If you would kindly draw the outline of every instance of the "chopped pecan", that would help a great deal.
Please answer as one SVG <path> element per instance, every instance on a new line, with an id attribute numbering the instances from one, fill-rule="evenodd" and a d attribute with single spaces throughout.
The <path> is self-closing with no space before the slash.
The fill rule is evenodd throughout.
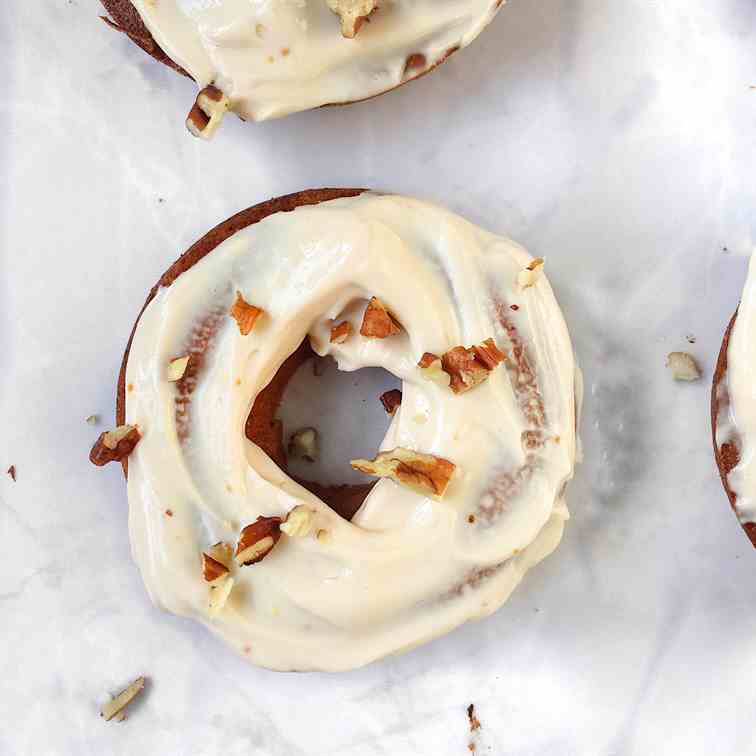
<path id="1" fill-rule="evenodd" d="M 394 389 L 383 393 L 380 397 L 380 400 L 384 408 L 389 415 L 393 416 L 400 405 L 402 400 L 402 392 L 398 389 Z"/>
<path id="2" fill-rule="evenodd" d="M 120 719 L 124 719 L 122 715 L 124 711 L 134 698 L 142 692 L 145 686 L 145 677 L 139 677 L 111 700 L 102 707 L 100 715 L 107 721 L 115 718 Z"/>
<path id="3" fill-rule="evenodd" d="M 425 352 L 417 364 L 424 378 L 448 387 L 450 383 L 450 376 L 444 371 L 441 358 L 433 353 Z"/>
<path id="4" fill-rule="evenodd" d="M 337 325 L 336 325 L 331 328 L 330 343 L 342 344 L 352 335 L 353 329 L 352 324 L 348 321 L 343 321 Z"/>
<path id="5" fill-rule="evenodd" d="M 690 354 L 683 352 L 673 352 L 668 355 L 667 361 L 667 365 L 672 371 L 673 378 L 678 381 L 695 381 L 701 378 L 701 372 L 695 360 Z"/>
<path id="6" fill-rule="evenodd" d="M 211 138 L 217 129 L 230 105 L 229 99 L 216 86 L 210 85 L 200 91 L 193 106 L 188 115 L 186 121 L 187 128 L 193 136 L 207 140 Z"/>
<path id="7" fill-rule="evenodd" d="M 234 584 L 234 579 L 227 574 L 216 583 L 210 585 L 210 592 L 208 602 L 208 610 L 211 617 L 216 617 L 226 605 Z"/>
<path id="8" fill-rule="evenodd" d="M 360 335 L 370 338 L 377 338 L 382 339 L 400 333 L 402 328 L 398 321 L 392 316 L 378 297 L 371 297 L 364 314 L 360 330 Z"/>
<path id="9" fill-rule="evenodd" d="M 529 288 L 535 284 L 540 276 L 544 265 L 544 259 L 539 257 L 533 259 L 529 265 L 518 273 L 518 284 L 523 289 Z"/>
<path id="10" fill-rule="evenodd" d="M 217 560 L 207 553 L 203 551 L 202 556 L 202 563 L 203 577 L 205 581 L 212 585 L 217 585 L 230 574 L 228 567 Z"/>
<path id="11" fill-rule="evenodd" d="M 248 303 L 244 298 L 241 292 L 237 291 L 235 300 L 229 312 L 229 313 L 237 322 L 241 335 L 247 336 L 253 329 L 258 319 L 264 312 L 262 309 Z"/>
<path id="12" fill-rule="evenodd" d="M 303 505 L 296 505 L 287 515 L 280 527 L 281 531 L 290 537 L 304 537 L 310 534 L 313 528 L 316 515 L 315 511 Z"/>
<path id="13" fill-rule="evenodd" d="M 281 517 L 267 517 L 259 516 L 255 522 L 248 525 L 241 531 L 235 554 L 236 563 L 242 566 L 248 566 L 258 562 L 268 555 L 280 538 L 280 531 Z"/>
<path id="14" fill-rule="evenodd" d="M 351 461 L 352 467 L 367 474 L 379 477 L 388 477 L 426 495 L 430 494 L 439 498 L 444 495 L 456 467 L 452 462 L 439 457 L 403 448 L 396 448 L 392 450 L 379 453 L 374 460 L 357 459 Z"/>
<path id="15" fill-rule="evenodd" d="M 342 35 L 347 38 L 354 38 L 367 18 L 376 9 L 377 5 L 376 0 L 327 0 L 328 5 L 331 10 L 340 17 L 342 26 Z"/>
<path id="16" fill-rule="evenodd" d="M 309 462 L 315 462 L 318 455 L 318 435 L 316 429 L 307 427 L 299 430 L 291 435 L 288 445 L 288 450 L 289 454 L 297 458 L 304 459 Z"/>
<path id="17" fill-rule="evenodd" d="M 111 431 L 102 432 L 92 448 L 89 458 L 92 463 L 98 466 L 102 466 L 113 461 L 121 461 L 129 456 L 141 438 L 138 428 L 132 425 L 122 425 Z"/>
<path id="18" fill-rule="evenodd" d="M 505 355 L 497 348 L 493 340 L 489 338 L 479 345 L 467 348 L 461 346 L 455 347 L 444 354 L 441 359 L 443 369 L 450 377 L 450 388 L 454 393 L 459 394 L 468 391 L 486 380 L 494 369 L 505 359 Z"/>
<path id="19" fill-rule="evenodd" d="M 167 380 L 170 382 L 176 382 L 183 378 L 188 366 L 190 359 L 190 354 L 174 359 L 169 362 Z"/>

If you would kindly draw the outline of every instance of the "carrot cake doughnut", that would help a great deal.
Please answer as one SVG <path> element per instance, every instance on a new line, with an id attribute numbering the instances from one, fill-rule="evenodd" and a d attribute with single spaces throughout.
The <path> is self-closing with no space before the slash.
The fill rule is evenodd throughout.
<path id="1" fill-rule="evenodd" d="M 101 435 L 90 454 L 93 462 L 121 461 L 127 471 L 130 536 L 134 555 L 153 602 L 172 612 L 197 618 L 255 664 L 278 670 L 346 670 L 415 646 L 499 609 L 528 570 L 557 548 L 568 513 L 564 493 L 576 463 L 576 398 L 580 385 L 568 331 L 540 260 L 509 240 L 490 233 L 437 206 L 419 200 L 364 191 L 323 189 L 290 195 L 247 209 L 213 229 L 173 264 L 150 293 L 126 349 L 117 392 L 117 428 Z M 381 366 L 402 381 L 402 387 L 381 397 L 391 421 L 384 439 L 370 459 L 343 460 L 378 482 L 334 489 L 290 477 L 276 412 L 285 384 L 310 350 L 333 357 L 342 371 Z M 309 432 L 294 441 L 306 451 L 316 435 Z"/>
<path id="2" fill-rule="evenodd" d="M 752 256 L 747 279 L 738 309 L 729 322 L 723 340 L 714 374 L 711 401 L 711 420 L 715 457 L 724 487 L 736 516 L 754 546 L 756 546 L 756 417 L 756 314 L 756 256 Z"/>
<path id="3" fill-rule="evenodd" d="M 318 0 L 255 2 L 248 0 L 227 0 L 211 3 L 189 3 L 178 0 L 101 0 L 113 20 L 109 22 L 158 60 L 195 80 L 200 92 L 186 124 L 194 135 L 209 138 L 228 109 L 245 119 L 260 121 L 329 104 L 345 104 L 374 97 L 427 73 L 474 39 L 492 19 L 504 0 Z"/>

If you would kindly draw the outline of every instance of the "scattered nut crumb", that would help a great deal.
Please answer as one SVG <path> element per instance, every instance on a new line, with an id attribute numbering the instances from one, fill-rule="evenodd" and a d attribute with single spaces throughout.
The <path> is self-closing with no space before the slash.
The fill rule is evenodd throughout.
<path id="1" fill-rule="evenodd" d="M 342 344 L 352 335 L 353 331 L 352 324 L 348 321 L 343 321 L 337 325 L 336 325 L 331 328 L 330 342 L 337 344 Z"/>
<path id="2" fill-rule="evenodd" d="M 316 515 L 315 511 L 303 505 L 297 505 L 288 513 L 286 518 L 279 528 L 289 537 L 305 537 L 309 535 L 314 525 Z"/>
<path id="3" fill-rule="evenodd" d="M 90 461 L 97 466 L 102 466 L 113 461 L 121 461 L 129 456 L 141 438 L 138 428 L 132 425 L 118 426 L 115 430 L 103 432 L 96 441 L 90 453 Z"/>
<path id="4" fill-rule="evenodd" d="M 517 281 L 520 287 L 524 289 L 531 287 L 536 283 L 541 274 L 545 262 L 543 258 L 538 257 L 538 258 L 533 259 L 529 265 L 518 273 Z"/>
<path id="5" fill-rule="evenodd" d="M 688 342 L 688 343 L 692 344 L 696 343 L 696 338 L 693 334 L 689 334 L 685 337 Z"/>
<path id="6" fill-rule="evenodd" d="M 668 355 L 666 366 L 672 370 L 673 378 L 678 381 L 686 381 L 690 382 L 700 379 L 701 375 L 700 369 L 694 359 L 690 354 L 683 352 L 673 352 Z"/>
<path id="7" fill-rule="evenodd" d="M 452 462 L 439 457 L 400 447 L 389 451 L 379 453 L 374 460 L 357 459 L 351 461 L 352 467 L 364 473 L 378 477 L 388 477 L 425 495 L 432 495 L 439 498 L 443 497 L 456 467 Z"/>
<path id="8" fill-rule="evenodd" d="M 174 512 L 170 509 L 166 509 L 165 511 L 165 515 L 168 517 L 173 517 Z"/>
<path id="9" fill-rule="evenodd" d="M 85 420 L 86 423 L 93 426 L 98 424 L 99 420 L 99 416 L 95 414 L 88 416 Z"/>
<path id="10" fill-rule="evenodd" d="M 510 305 L 510 309 L 514 311 L 518 311 L 519 310 L 519 306 L 515 304 L 511 304 L 513 305 Z"/>
<path id="11" fill-rule="evenodd" d="M 471 703 L 467 709 L 467 713 L 470 726 L 470 731 L 473 732 L 481 728 L 481 724 L 475 713 L 475 709 L 474 704 Z"/>
<path id="12" fill-rule="evenodd" d="M 315 428 L 308 427 L 298 430 L 291 435 L 288 445 L 288 453 L 296 458 L 304 459 L 309 462 L 315 462 L 318 456 L 318 434 Z"/>
<path id="13" fill-rule="evenodd" d="M 10 465 L 6 472 L 11 478 L 13 482 L 16 482 L 16 468 L 14 464 Z"/>
<path id="14" fill-rule="evenodd" d="M 216 86 L 208 85 L 200 91 L 186 119 L 186 127 L 193 136 L 207 140 L 211 139 L 221 122 L 230 105 L 229 99 Z"/>
<path id="15" fill-rule="evenodd" d="M 417 364 L 421 371 L 423 378 L 440 384 L 444 386 L 449 386 L 450 382 L 450 375 L 444 371 L 441 358 L 433 353 L 425 352 Z"/>
<path id="16" fill-rule="evenodd" d="M 394 415 L 397 409 L 401 405 L 402 399 L 402 392 L 398 389 L 394 389 L 383 393 L 380 397 L 380 400 L 385 410 L 390 416 Z"/>
<path id="17" fill-rule="evenodd" d="M 239 291 L 237 290 L 236 299 L 229 312 L 229 313 L 237 322 L 241 335 L 247 336 L 253 329 L 258 319 L 264 312 L 262 309 L 248 303 Z"/>
<path id="18" fill-rule="evenodd" d="M 476 522 L 476 519 L 474 514 L 470 514 L 467 519 L 468 523 L 473 524 Z"/>
<path id="19" fill-rule="evenodd" d="M 123 713 L 126 708 L 143 690 L 145 686 L 145 678 L 140 676 L 110 701 L 103 705 L 100 714 L 107 722 Z"/>
<path id="20" fill-rule="evenodd" d="M 381 339 L 398 334 L 403 330 L 400 324 L 387 309 L 378 297 L 372 297 L 369 302 L 364 313 L 360 331 L 361 335 L 368 338 L 377 338 Z"/>
<path id="21" fill-rule="evenodd" d="M 443 369 L 450 377 L 450 389 L 457 394 L 464 393 L 488 379 L 489 375 L 499 364 L 505 360 L 505 356 L 498 348 L 491 337 L 479 345 L 468 348 L 460 346 L 447 351 L 441 358 Z"/>
<path id="22" fill-rule="evenodd" d="M 377 5 L 376 0 L 327 0 L 328 5 L 331 10 L 340 17 L 342 26 L 342 35 L 347 38 L 354 38 L 367 18 L 376 9 Z"/>

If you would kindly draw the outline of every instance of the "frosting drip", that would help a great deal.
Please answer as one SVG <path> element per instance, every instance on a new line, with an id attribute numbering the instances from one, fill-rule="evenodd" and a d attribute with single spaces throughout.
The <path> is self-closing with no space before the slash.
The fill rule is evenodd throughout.
<path id="1" fill-rule="evenodd" d="M 229 97 L 233 109 L 246 119 L 263 120 L 332 103 L 342 103 L 372 97 L 422 73 L 456 49 L 468 45 L 480 33 L 498 9 L 502 0 L 385 0 L 362 27 L 357 37 L 349 40 L 341 35 L 339 20 L 329 9 L 326 0 L 217 0 L 213 3 L 196 0 L 131 0 L 145 24 L 162 49 L 194 78 L 200 89 L 213 83 Z"/>
<path id="2" fill-rule="evenodd" d="M 155 296 L 139 320 L 127 363 L 126 423 L 138 425 L 143 437 L 129 459 L 130 532 L 134 554 L 153 601 L 173 612 L 197 617 L 257 664 L 276 669 L 347 669 L 413 646 L 499 608 L 527 570 L 557 547 L 568 514 L 563 494 L 576 460 L 575 364 L 566 326 L 546 277 L 524 290 L 517 283 L 518 274 L 532 259 L 524 249 L 436 206 L 409 198 L 368 193 L 274 215 L 233 235 Z M 281 471 L 243 432 L 254 399 L 305 337 L 320 355 L 331 354 L 342 371 L 378 366 L 401 378 L 403 396 L 380 450 L 403 447 L 449 459 L 458 469 L 441 502 L 382 478 L 349 523 Z M 313 509 L 324 538 L 283 538 L 260 564 L 235 569 L 236 584 L 226 607 L 216 619 L 207 614 L 207 587 L 201 579 L 200 552 L 219 540 L 235 543 L 240 529 L 260 515 L 281 516 L 300 503 Z M 480 343 L 491 336 L 508 358 L 485 383 L 460 396 L 423 377 L 416 364 L 423 353 Z M 367 339 L 358 335 L 363 309 L 371 296 L 380 297 L 405 330 L 387 339 Z M 168 362 L 192 349 L 203 353 L 188 393 L 165 379 Z M 228 312 L 237 291 L 267 313 L 252 333 L 243 337 Z M 342 344 L 330 343 L 331 326 L 345 319 L 352 321 L 354 335 Z"/>

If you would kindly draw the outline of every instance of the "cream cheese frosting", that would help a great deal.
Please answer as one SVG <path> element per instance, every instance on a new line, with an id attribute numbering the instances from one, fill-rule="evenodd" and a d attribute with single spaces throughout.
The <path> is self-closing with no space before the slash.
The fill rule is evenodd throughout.
<path id="1" fill-rule="evenodd" d="M 172 612 L 197 618 L 257 665 L 280 670 L 345 670 L 415 646 L 470 620 L 490 614 L 506 600 L 525 573 L 558 546 L 568 514 L 564 493 L 576 462 L 576 366 L 566 325 L 545 274 L 523 290 L 517 275 L 533 260 L 523 248 L 432 204 L 404 197 L 367 193 L 273 215 L 234 234 L 154 297 L 138 320 L 126 369 L 126 423 L 137 425 L 143 437 L 129 458 L 128 487 L 131 547 L 153 601 Z M 377 483 L 351 522 L 345 520 L 287 475 L 244 434 L 245 421 L 256 396 L 305 337 L 319 355 L 332 355 L 341 371 L 380 366 L 401 379 L 403 397 L 380 448 L 405 447 L 448 459 L 458 467 L 443 500 L 436 500 L 384 478 Z M 200 563 L 201 551 L 217 541 L 236 542 L 240 529 L 260 516 L 282 516 L 302 503 L 314 511 L 320 537 L 281 538 L 271 553 L 257 565 L 233 568 L 235 586 L 222 613 L 210 617 Z M 480 343 L 491 336 L 508 358 L 485 383 L 460 396 L 422 376 L 417 363 L 423 353 Z M 168 364 L 199 340 L 205 343 L 205 358 L 186 402 L 167 378 Z M 403 326 L 404 332 L 384 340 L 358 336 L 362 314 L 371 296 L 379 297 Z M 259 326 L 244 337 L 228 312 L 237 291 L 266 312 Z M 330 343 L 330 327 L 346 318 L 352 322 L 355 335 L 342 344 Z"/>
<path id="2" fill-rule="evenodd" d="M 717 446 L 737 436 L 740 458 L 738 463 L 728 474 L 728 484 L 736 495 L 735 510 L 741 523 L 756 523 L 756 253 L 750 259 L 748 274 L 730 339 L 727 354 L 727 391 L 729 402 L 722 407 L 717 423 Z"/>
<path id="3" fill-rule="evenodd" d="M 149 31 L 166 54 L 193 77 L 201 90 L 212 83 L 230 99 L 232 109 L 248 120 L 263 120 L 332 103 L 343 103 L 368 98 L 392 88 L 432 67 L 453 51 L 472 42 L 497 12 L 502 0 L 383 0 L 353 40 L 342 36 L 338 19 L 323 0 L 176 0 L 131 0 Z"/>

